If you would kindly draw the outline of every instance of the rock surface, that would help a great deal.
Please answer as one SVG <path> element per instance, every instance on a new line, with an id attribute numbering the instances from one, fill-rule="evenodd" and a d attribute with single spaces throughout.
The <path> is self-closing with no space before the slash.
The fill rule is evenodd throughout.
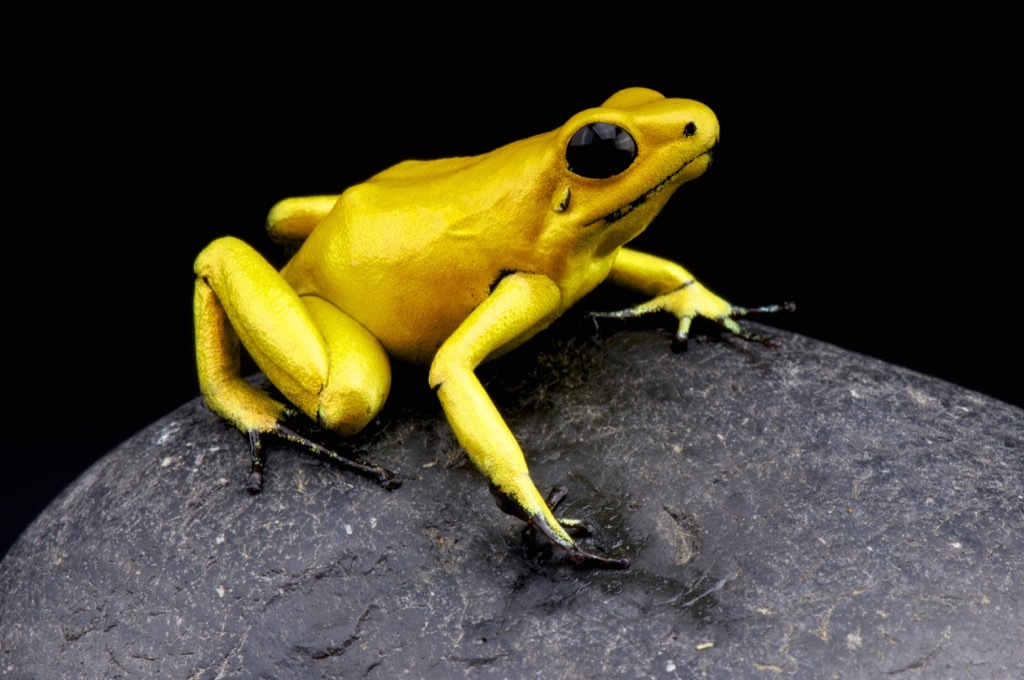
<path id="1" fill-rule="evenodd" d="M 540 488 L 564 482 L 570 494 L 559 511 L 593 521 L 597 529 L 584 545 L 633 559 L 628 571 L 580 570 L 496 508 L 482 477 L 466 463 L 419 369 L 397 367 L 392 400 L 375 423 L 339 448 L 399 471 L 406 481 L 392 492 L 293 447 L 271 441 L 264 493 L 246 495 L 247 442 L 196 399 L 112 450 L 63 493 L 23 535 L 0 566 L 0 678 L 56 678 L 615 677 L 1012 678 L 1024 674 L 1024 414 L 1012 406 L 800 336 L 773 331 L 781 345 L 773 349 L 735 339 L 691 341 L 690 351 L 675 355 L 663 333 L 627 330 L 588 338 L 554 331 L 478 371 L 526 452 Z"/>

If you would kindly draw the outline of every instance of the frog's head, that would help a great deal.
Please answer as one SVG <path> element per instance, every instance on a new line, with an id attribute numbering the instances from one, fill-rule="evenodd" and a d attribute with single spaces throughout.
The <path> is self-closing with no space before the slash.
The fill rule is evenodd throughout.
<path id="1" fill-rule="evenodd" d="M 560 155 L 551 166 L 556 181 L 551 203 L 553 221 L 583 237 L 599 252 L 614 250 L 641 233 L 680 185 L 701 175 L 710 166 L 713 149 L 719 138 L 719 124 L 713 112 L 700 102 L 684 99 L 670 99 L 650 89 L 632 88 L 617 92 L 599 107 L 581 111 L 553 134 L 548 153 Z"/>

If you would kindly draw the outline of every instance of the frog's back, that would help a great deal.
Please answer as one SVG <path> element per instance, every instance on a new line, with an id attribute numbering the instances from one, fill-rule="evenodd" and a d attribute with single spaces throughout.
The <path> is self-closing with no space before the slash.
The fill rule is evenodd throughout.
<path id="1" fill-rule="evenodd" d="M 535 193 L 521 182 L 496 181 L 491 159 L 500 149 L 484 156 L 403 162 L 345 191 L 282 272 L 299 294 L 317 295 L 329 300 L 363 324 L 396 356 L 427 363 L 440 345 L 485 297 L 503 272 L 535 266 L 536 253 L 530 232 L 540 233 L 540 227 L 504 229 L 507 214 L 542 214 L 543 210 L 529 209 Z M 498 162 L 507 174 L 509 159 L 507 155 Z"/>

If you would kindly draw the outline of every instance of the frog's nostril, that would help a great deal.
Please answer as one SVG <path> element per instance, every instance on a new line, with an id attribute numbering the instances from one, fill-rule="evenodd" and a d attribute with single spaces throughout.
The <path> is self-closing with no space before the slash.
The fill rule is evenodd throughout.
<path id="1" fill-rule="evenodd" d="M 683 133 L 684 137 L 691 137 L 697 133 L 697 127 L 695 123 L 691 121 L 684 126 Z"/>

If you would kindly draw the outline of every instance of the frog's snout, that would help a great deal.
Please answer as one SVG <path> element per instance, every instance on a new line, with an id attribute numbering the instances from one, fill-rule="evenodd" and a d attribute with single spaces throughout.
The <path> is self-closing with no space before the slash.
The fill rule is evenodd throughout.
<path id="1" fill-rule="evenodd" d="M 709 168 L 714 159 L 715 153 L 719 140 L 717 136 L 715 138 L 708 147 L 703 153 L 707 158 L 707 165 Z"/>

